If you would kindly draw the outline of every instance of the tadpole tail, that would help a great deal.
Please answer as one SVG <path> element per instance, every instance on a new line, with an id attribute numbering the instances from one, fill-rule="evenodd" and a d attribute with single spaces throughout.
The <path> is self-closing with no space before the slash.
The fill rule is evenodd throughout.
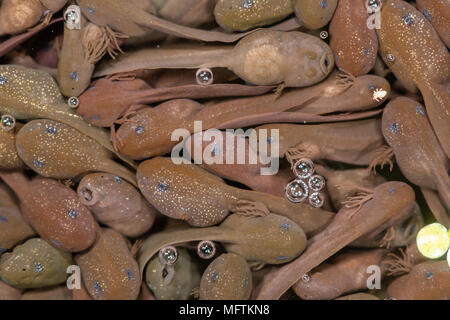
<path id="1" fill-rule="evenodd" d="M 436 191 L 430 189 L 424 188 L 420 188 L 427 204 L 437 221 L 443 225 L 447 228 L 450 228 L 450 217 L 447 212 L 447 211 L 442 204 Z"/>

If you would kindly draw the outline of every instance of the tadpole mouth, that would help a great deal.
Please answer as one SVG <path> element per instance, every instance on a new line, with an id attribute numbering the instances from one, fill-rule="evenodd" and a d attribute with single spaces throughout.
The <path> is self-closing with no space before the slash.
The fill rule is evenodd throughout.
<path id="1" fill-rule="evenodd" d="M 89 188 L 88 187 L 84 187 L 80 189 L 79 193 L 81 202 L 85 205 L 91 206 L 95 204 L 98 200 L 98 198 L 96 195 L 96 193 Z"/>
<path id="2" fill-rule="evenodd" d="M 325 52 L 322 56 L 320 62 L 320 66 L 323 73 L 326 74 L 330 73 L 332 68 L 333 68 L 334 64 L 333 58 L 331 54 L 327 52 Z"/>

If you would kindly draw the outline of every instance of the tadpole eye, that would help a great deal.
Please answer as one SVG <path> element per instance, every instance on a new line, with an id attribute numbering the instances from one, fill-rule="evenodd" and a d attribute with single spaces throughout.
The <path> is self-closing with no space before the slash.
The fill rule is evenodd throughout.
<path id="1" fill-rule="evenodd" d="M 178 258 L 178 252 L 176 248 L 172 246 L 168 246 L 163 248 L 159 251 L 159 258 L 162 264 L 169 265 L 174 265 Z"/>
<path id="2" fill-rule="evenodd" d="M 330 64 L 330 62 L 328 57 L 326 57 L 324 61 L 324 64 L 326 68 L 328 68 Z"/>

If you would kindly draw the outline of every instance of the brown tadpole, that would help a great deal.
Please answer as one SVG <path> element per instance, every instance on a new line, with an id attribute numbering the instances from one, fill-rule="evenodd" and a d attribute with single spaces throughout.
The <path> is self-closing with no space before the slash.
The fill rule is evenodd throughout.
<path id="1" fill-rule="evenodd" d="M 298 19 L 303 23 L 306 28 L 313 30 L 319 29 L 325 26 L 329 23 L 332 18 L 338 4 L 338 0 L 293 0 L 294 11 Z"/>
<path id="2" fill-rule="evenodd" d="M 200 283 L 199 296 L 199 300 L 249 300 L 252 290 L 252 274 L 249 266 L 246 260 L 242 257 L 233 253 L 227 253 L 221 255 L 212 261 L 204 272 Z"/>
<path id="3" fill-rule="evenodd" d="M 139 69 L 182 68 L 213 68 L 222 67 L 230 69 L 243 80 L 254 85 L 274 85 L 283 84 L 287 87 L 303 87 L 315 84 L 326 78 L 334 68 L 334 56 L 329 46 L 319 38 L 297 31 L 285 32 L 269 30 L 259 30 L 242 39 L 234 46 L 173 46 L 150 49 L 145 49 L 125 54 L 114 61 L 107 61 L 95 75 L 100 76 L 131 71 Z"/>
<path id="4" fill-rule="evenodd" d="M 195 228 L 183 226 L 150 235 L 142 244 L 137 255 L 140 269 L 142 275 L 148 262 L 164 247 L 179 245 L 188 242 L 206 240 L 220 242 L 225 248 L 228 253 L 234 253 L 240 255 L 249 262 L 262 265 L 267 264 L 272 264 L 276 265 L 285 263 L 294 259 L 302 253 L 306 246 L 306 236 L 304 232 L 296 223 L 285 217 L 271 213 L 264 216 L 251 216 L 237 213 L 230 215 L 218 226 L 203 228 Z"/>
<path id="5" fill-rule="evenodd" d="M 21 300 L 53 300 L 51 301 L 60 300 L 72 300 L 72 293 L 70 289 L 68 289 L 66 285 L 56 286 L 47 288 L 37 289 L 28 290 L 22 294 Z"/>
<path id="6" fill-rule="evenodd" d="M 92 173 L 83 177 L 78 186 L 77 191 L 80 201 L 91 210 L 97 220 L 102 223 L 114 229 L 127 237 L 137 237 L 148 231 L 152 226 L 158 213 L 136 189 L 130 184 L 118 176 L 107 173 Z"/>
<path id="7" fill-rule="evenodd" d="M 372 294 L 364 293 L 355 293 L 353 294 L 347 295 L 334 299 L 337 300 L 379 300 L 381 299 Z"/>
<path id="8" fill-rule="evenodd" d="M 141 36 L 145 34 L 147 28 L 178 37 L 208 42 L 222 42 L 229 43 L 234 42 L 253 32 L 253 31 L 232 34 L 219 31 L 199 29 L 185 26 L 160 18 L 154 14 L 155 9 L 148 1 L 132 0 L 77 0 L 77 2 L 86 17 L 92 22 L 100 26 L 108 26 L 115 30 L 131 36 Z M 292 20 L 287 26 L 284 22 L 270 28 L 281 30 L 290 30 L 298 28 L 299 24 Z"/>
<path id="9" fill-rule="evenodd" d="M 448 173 L 450 163 L 435 134 L 435 132 L 427 117 L 428 113 L 424 107 L 416 101 L 405 97 L 398 97 L 388 103 L 383 113 L 382 124 L 382 128 L 383 134 L 387 142 L 391 147 L 395 156 L 396 161 L 402 172 L 409 181 L 425 189 L 429 189 L 437 191 L 443 203 L 450 211 L 450 179 Z M 450 228 L 450 216 L 435 216 L 443 223 Z"/>
<path id="10" fill-rule="evenodd" d="M 259 157 L 258 152 L 252 149 L 246 135 L 217 130 L 212 137 L 207 137 L 202 133 L 195 133 L 186 140 L 185 144 L 188 148 L 190 157 L 203 168 L 210 172 L 223 178 L 241 183 L 256 191 L 268 193 L 280 197 L 284 197 L 284 190 L 286 186 L 293 178 L 292 171 L 288 168 L 282 168 L 278 171 L 279 166 L 274 168 L 273 174 L 262 174 L 270 168 L 270 163 L 264 161 Z M 240 154 L 240 147 L 244 146 L 245 154 Z M 221 139 L 216 141 L 216 137 Z M 200 150 L 200 152 L 195 151 Z"/>
<path id="11" fill-rule="evenodd" d="M 125 79 L 119 75 L 116 77 L 108 77 L 99 79 L 93 82 L 89 88 L 79 98 L 79 105 L 76 112 L 92 125 L 103 127 L 110 127 L 137 109 L 132 106 L 151 104 L 179 98 L 194 99 L 200 99 L 224 97 L 249 96 L 265 94 L 274 89 L 274 86 L 251 86 L 236 84 L 187 85 L 164 88 L 153 88 L 144 81 L 133 77 Z"/>
<path id="12" fill-rule="evenodd" d="M 326 229 L 309 240 L 307 249 L 299 258 L 267 275 L 262 284 L 257 290 L 256 299 L 277 299 L 306 274 L 346 246 L 367 233 L 379 233 L 402 220 L 410 211 L 415 199 L 414 190 L 404 182 L 391 181 L 376 187 L 371 195 L 354 202 L 354 206 L 349 205 L 341 209 Z"/>
<path id="13" fill-rule="evenodd" d="M 113 154 L 93 139 L 84 135 L 79 131 L 67 125 L 56 121 L 43 119 L 45 120 L 34 120 L 29 122 L 21 129 L 16 138 L 16 145 L 19 156 L 31 169 L 43 176 L 58 179 L 70 179 L 94 171 L 108 172 L 120 176 L 136 186 L 136 181 L 135 174 L 127 168 L 118 163 L 113 160 Z"/>
<path id="14" fill-rule="evenodd" d="M 39 235 L 50 244 L 58 249 L 69 252 L 77 252 L 82 251 L 90 247 L 96 239 L 96 223 L 90 211 L 80 201 L 75 191 L 63 184 L 54 180 L 41 177 L 36 177 L 30 181 L 22 172 L 8 172 L 0 171 L 0 176 L 14 191 L 19 199 L 21 211 Z"/>
<path id="15" fill-rule="evenodd" d="M 323 83 L 308 88 L 296 89 L 279 95 L 275 93 L 259 96 L 234 99 L 204 104 L 200 104 L 187 99 L 175 99 L 161 104 L 153 108 L 146 108 L 132 113 L 129 119 L 125 119 L 115 135 L 116 143 L 121 153 L 134 159 L 143 159 L 153 156 L 166 154 L 178 143 L 172 139 L 172 133 L 177 129 L 185 129 L 184 137 L 195 132 L 195 121 L 202 121 L 202 130 L 213 128 L 225 129 L 232 128 L 240 128 L 270 123 L 284 122 L 305 123 L 319 123 L 340 122 L 368 118 L 380 113 L 382 110 L 367 111 L 348 114 L 347 111 L 369 110 L 377 106 L 388 98 L 390 91 L 389 84 L 384 78 L 368 75 L 353 79 L 343 74 L 336 74 Z M 384 93 L 374 99 L 374 91 Z M 349 121 L 349 125 L 334 125 L 350 127 L 353 123 Z M 347 113 L 335 115 L 338 110 Z M 359 139 L 363 139 L 366 129 L 363 135 L 358 135 Z M 379 140 L 383 139 L 379 133 Z M 374 144 L 379 147 L 379 142 Z"/>
<path id="16" fill-rule="evenodd" d="M 23 216 L 20 210 L 18 201 L 11 190 L 4 184 L 0 182 L 0 255 L 14 247 L 14 246 L 35 235 L 35 232 Z"/>
<path id="17" fill-rule="evenodd" d="M 389 250 L 383 249 L 374 249 L 376 250 L 359 251 L 343 253 L 321 264 L 310 272 L 304 275 L 293 287 L 294 290 L 299 297 L 306 300 L 328 300 L 336 298 L 346 294 L 362 290 L 367 289 L 368 278 L 373 272 L 368 272 L 370 266 L 378 266 L 381 272 L 380 277 L 385 277 L 387 266 L 383 261 Z"/>
<path id="18" fill-rule="evenodd" d="M 344 70 L 355 76 L 359 76 L 370 72 L 374 66 L 377 58 L 378 46 L 378 41 L 375 28 L 369 30 L 368 25 L 369 14 L 367 13 L 366 0 L 342 0 L 339 1 L 329 27 L 330 39 L 330 46 L 335 54 L 336 64 L 340 70 Z"/>
<path id="19" fill-rule="evenodd" d="M 126 239 L 116 231 L 109 229 L 99 229 L 97 233 L 97 239 L 93 246 L 88 250 L 75 256 L 75 262 L 80 266 L 82 278 L 86 289 L 91 297 L 96 300 L 134 300 L 138 297 L 141 285 L 141 278 L 138 265 L 133 256 L 130 250 Z"/>
<path id="20" fill-rule="evenodd" d="M 0 65 L 0 73 L 2 81 L 0 87 L 0 112 L 11 115 L 18 120 L 45 119 L 50 119 L 64 123 L 79 131 L 83 136 L 91 138 L 110 151 L 115 152 L 108 133 L 103 129 L 91 125 L 85 121 L 82 117 L 78 116 L 63 98 L 56 82 L 49 73 L 39 70 L 35 70 L 14 65 Z M 135 165 L 132 162 L 122 157 L 121 159 L 131 165 Z M 119 158 L 121 157 L 117 152 L 116 154 Z"/>
<path id="21" fill-rule="evenodd" d="M 312 124 L 268 124 L 260 126 L 255 129 L 259 132 L 263 130 L 267 133 L 268 139 L 274 138 L 271 131 L 278 130 L 279 140 L 279 157 L 285 157 L 293 165 L 296 159 L 307 158 L 314 160 L 324 159 L 357 165 L 369 165 L 374 159 L 374 152 L 385 145 L 384 139 L 381 132 L 381 120 L 374 118 L 365 120 L 353 121 L 348 121 L 336 123 Z M 260 150 L 260 152 L 266 152 L 265 157 L 274 153 L 271 147 L 267 150 Z M 263 135 L 257 134 L 258 138 Z"/>
<path id="22" fill-rule="evenodd" d="M 245 31 L 259 27 L 269 25 L 284 19 L 293 13 L 292 0 L 269 1 L 259 0 L 248 1 L 243 3 L 241 0 L 218 0 L 214 9 L 214 14 L 216 22 L 223 28 L 230 31 Z"/>
<path id="23" fill-rule="evenodd" d="M 245 215 L 263 216 L 271 212 L 284 216 L 299 225 L 307 235 L 314 234 L 324 229 L 329 222 L 334 218 L 334 213 L 300 203 L 293 203 L 283 198 L 264 193 L 237 188 L 225 184 L 222 179 L 193 164 L 182 163 L 176 164 L 169 158 L 157 157 L 142 163 L 138 168 L 137 175 L 139 188 L 148 201 L 161 213 L 171 218 L 185 221 L 193 226 L 202 227 L 215 225 L 221 222 L 232 212 L 239 212 Z"/>
<path id="24" fill-rule="evenodd" d="M 426 111 L 434 131 L 445 153 L 450 157 L 450 125 L 450 113 L 448 107 L 450 103 L 450 95 L 448 88 L 450 77 L 450 53 L 429 21 L 415 8 L 407 2 L 402 0 L 389 0 L 384 2 L 381 11 L 381 27 L 377 32 L 379 39 L 381 56 L 392 71 L 408 90 L 414 92 L 416 87 L 420 90 L 425 102 Z"/>
<path id="25" fill-rule="evenodd" d="M 445 0 L 417 0 L 416 3 L 418 11 L 419 9 L 428 21 L 429 20 L 447 47 L 450 47 L 450 3 Z"/>
<path id="26" fill-rule="evenodd" d="M 450 269 L 447 261 L 428 261 L 415 265 L 408 274 L 397 278 L 388 286 L 388 293 L 390 297 L 400 300 L 448 300 L 450 297 Z"/>
<path id="27" fill-rule="evenodd" d="M 23 123 L 16 122 L 14 128 L 7 130 L 4 128 L 0 128 L 0 169 L 5 170 L 13 170 L 20 169 L 24 167 L 24 163 L 20 158 L 17 152 L 15 141 L 16 141 L 16 135 L 21 128 L 23 127 Z"/>

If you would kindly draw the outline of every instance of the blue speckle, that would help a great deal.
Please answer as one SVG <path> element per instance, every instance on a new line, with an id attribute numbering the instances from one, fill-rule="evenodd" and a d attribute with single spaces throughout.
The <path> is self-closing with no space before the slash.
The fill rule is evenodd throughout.
<path id="1" fill-rule="evenodd" d="M 132 270 L 128 269 L 127 271 L 127 275 L 129 280 L 135 280 L 135 278 L 134 274 Z"/>
<path id="2" fill-rule="evenodd" d="M 369 53 L 369 49 L 366 48 L 365 50 L 364 48 L 364 52 L 363 52 L 366 57 Z"/>
<path id="3" fill-rule="evenodd" d="M 428 280 L 432 278 L 433 276 L 433 272 L 431 271 L 427 271 L 429 272 L 426 272 L 425 278 Z"/>
<path id="4" fill-rule="evenodd" d="M 93 120 L 98 120 L 101 118 L 97 115 L 95 113 L 92 117 Z"/>
<path id="5" fill-rule="evenodd" d="M 78 80 L 78 72 L 76 71 L 74 71 L 70 73 L 70 79 L 73 80 Z"/>
<path id="6" fill-rule="evenodd" d="M 272 144 L 274 142 L 274 138 L 272 137 L 268 137 L 267 139 L 267 143 L 270 144 Z"/>
<path id="7" fill-rule="evenodd" d="M 96 88 L 96 86 L 91 86 L 87 89 L 90 90 L 92 90 Z"/>
<path id="8" fill-rule="evenodd" d="M 326 7 L 327 9 L 327 4 L 326 0 L 321 0 L 320 3 L 321 8 L 325 9 Z"/>
<path id="9" fill-rule="evenodd" d="M 285 230 L 289 230 L 290 226 L 290 224 L 288 223 L 282 223 L 281 222 L 280 227 Z"/>
<path id="10" fill-rule="evenodd" d="M 399 132 L 400 130 L 398 123 L 395 122 L 390 124 L 391 131 L 395 134 Z"/>
<path id="11" fill-rule="evenodd" d="M 6 216 L 0 216 L 0 222 L 7 222 L 7 220 L 8 220 Z"/>
<path id="12" fill-rule="evenodd" d="M 410 14 L 409 12 L 406 16 L 402 17 L 402 20 L 409 26 L 413 25 L 414 21 L 411 15 Z"/>
<path id="13" fill-rule="evenodd" d="M 2 253 L 6 252 L 6 249 L 1 247 L 0 248 L 0 253 Z"/>
<path id="14" fill-rule="evenodd" d="M 416 106 L 416 113 L 423 116 L 424 114 L 425 116 L 425 112 L 424 109 L 420 106 Z"/>
<path id="15" fill-rule="evenodd" d="M 279 255 L 278 260 L 287 260 L 290 259 L 286 256 L 280 256 Z"/>
<path id="16" fill-rule="evenodd" d="M 94 10 L 92 8 L 88 7 L 85 9 L 91 14 L 95 13 L 94 12 Z"/>
<path id="17" fill-rule="evenodd" d="M 394 188 L 390 187 L 392 188 L 389 188 L 388 192 L 391 194 L 394 193 L 395 189 L 394 191 Z"/>
<path id="18" fill-rule="evenodd" d="M 38 160 L 33 160 L 32 163 L 33 165 L 39 168 L 40 168 L 44 167 L 44 163 Z"/>
<path id="19" fill-rule="evenodd" d="M 75 219 L 79 216 L 78 212 L 71 208 L 68 211 L 68 216 L 73 219 Z"/>
<path id="20" fill-rule="evenodd" d="M 52 126 L 48 126 L 46 129 L 47 133 L 51 135 L 52 135 L 56 134 L 58 130 L 56 130 L 58 129 Z"/>
<path id="21" fill-rule="evenodd" d="M 431 22 L 431 17 L 429 13 L 425 8 L 423 11 L 423 14 L 427 20 Z"/>
<path id="22" fill-rule="evenodd" d="M 165 182 L 160 182 L 157 186 L 157 190 L 161 192 L 163 192 L 169 190 L 169 185 Z"/>
<path id="23" fill-rule="evenodd" d="M 249 280 L 248 278 L 245 278 L 243 284 L 244 287 L 246 288 L 248 286 Z"/>
<path id="24" fill-rule="evenodd" d="M 213 273 L 211 277 L 211 281 L 214 282 L 216 282 L 219 277 L 219 274 Z"/>
<path id="25" fill-rule="evenodd" d="M 122 179 L 118 176 L 114 176 L 115 181 L 120 184 L 122 183 Z"/>
<path id="26" fill-rule="evenodd" d="M 370 91 L 371 90 L 375 90 L 375 86 L 372 84 L 370 85 L 369 86 Z"/>
<path id="27" fill-rule="evenodd" d="M 102 289 L 102 288 L 99 282 L 95 281 L 93 284 L 94 289 L 96 293 L 101 293 Z"/>

